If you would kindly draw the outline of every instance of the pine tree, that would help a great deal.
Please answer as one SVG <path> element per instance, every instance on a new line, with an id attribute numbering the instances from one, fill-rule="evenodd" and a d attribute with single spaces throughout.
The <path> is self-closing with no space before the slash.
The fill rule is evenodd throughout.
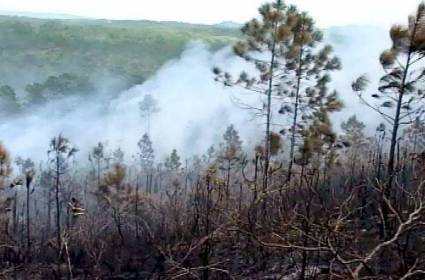
<path id="1" fill-rule="evenodd" d="M 364 133 L 365 125 L 364 123 L 358 120 L 356 115 L 353 115 L 346 121 L 341 124 L 341 129 L 343 130 L 343 134 L 342 137 L 344 141 L 348 142 L 348 145 L 352 146 L 353 145 L 360 145 L 364 143 L 365 137 Z"/>
<path id="2" fill-rule="evenodd" d="M 105 175 L 99 188 L 98 189 L 98 194 L 101 199 L 106 203 L 106 210 L 111 212 L 111 215 L 116 227 L 118 234 L 120 238 L 120 245 L 123 246 L 125 241 L 123 230 L 123 216 L 128 212 L 129 208 L 130 197 L 131 193 L 125 181 L 127 174 L 127 169 L 125 165 L 120 163 L 114 163 L 110 171 Z"/>
<path id="3" fill-rule="evenodd" d="M 386 73 L 380 80 L 379 93 L 372 94 L 372 98 L 378 100 L 378 103 L 370 103 L 362 94 L 365 88 L 367 80 L 364 76 L 356 80 L 353 84 L 353 89 L 365 104 L 380 114 L 391 126 L 391 132 L 390 147 L 387 166 L 388 179 L 386 191 L 389 196 L 397 169 L 395 165 L 396 146 L 399 140 L 399 134 L 400 126 L 412 123 L 413 120 L 423 115 L 422 101 L 425 96 L 421 86 L 422 81 L 425 76 L 425 67 L 423 63 L 425 56 L 425 3 L 421 3 L 418 7 L 416 14 L 409 17 L 407 26 L 395 25 L 390 29 L 390 35 L 392 42 L 392 47 L 381 54 L 380 58 L 380 62 Z"/>
<path id="4" fill-rule="evenodd" d="M 23 160 L 22 158 L 16 158 L 16 165 L 20 167 L 21 174 L 22 174 L 25 180 L 25 184 L 26 190 L 26 241 L 27 245 L 26 260 L 28 263 L 31 253 L 31 242 L 30 219 L 30 194 L 32 193 L 31 189 L 31 185 L 33 180 L 35 176 L 35 163 L 30 159 Z"/>
<path id="5" fill-rule="evenodd" d="M 224 73 L 217 67 L 213 69 L 217 81 L 221 81 L 227 86 L 241 86 L 248 90 L 256 92 L 264 96 L 263 104 L 258 109 L 261 115 L 266 117 L 266 125 L 264 141 L 264 152 L 263 192 L 267 191 L 269 181 L 268 172 L 270 161 L 270 136 L 272 129 L 272 96 L 277 94 L 278 86 L 274 84 L 275 73 L 284 58 L 280 52 L 280 48 L 287 39 L 291 36 L 291 32 L 284 27 L 286 22 L 291 20 L 286 14 L 288 7 L 283 4 L 281 0 L 277 0 L 274 4 L 265 4 L 259 8 L 260 20 L 254 19 L 245 24 L 242 30 L 245 40 L 238 42 L 234 47 L 234 53 L 249 62 L 254 64 L 258 71 L 258 77 L 249 77 L 248 73 L 244 72 L 240 74 L 238 79 L 234 81 L 229 73 Z M 258 59 L 258 56 L 264 53 L 269 55 L 271 59 L 265 60 Z"/>
<path id="6" fill-rule="evenodd" d="M 146 188 L 147 192 L 151 192 L 153 181 L 153 176 L 154 158 L 155 158 L 154 154 L 154 150 L 152 146 L 152 143 L 148 135 L 149 134 L 144 134 L 141 140 L 139 140 L 138 144 L 139 150 L 138 155 L 140 162 L 140 166 L 143 173 L 144 171 L 146 178 Z"/>
<path id="7" fill-rule="evenodd" d="M 176 149 L 173 149 L 171 154 L 166 159 L 164 164 L 166 169 L 172 172 L 176 173 L 180 171 L 180 168 L 182 164 L 180 160 L 180 156 L 178 154 Z"/>
<path id="8" fill-rule="evenodd" d="M 92 164 L 93 165 L 96 178 L 98 187 L 100 185 L 101 175 L 102 175 L 102 171 L 107 168 L 108 162 L 108 160 L 105 149 L 105 145 L 101 142 L 99 142 L 92 150 L 89 154 L 89 160 Z M 105 166 L 102 166 L 102 163 L 105 163 Z"/>
<path id="9" fill-rule="evenodd" d="M 230 74 L 221 72 L 219 68 L 214 69 L 217 79 L 223 81 L 226 86 L 241 86 L 252 91 L 265 94 L 267 98 L 263 105 L 266 117 L 266 143 L 264 151 L 265 165 L 265 171 L 264 184 L 268 184 L 267 174 L 270 164 L 270 144 L 272 129 L 273 100 L 279 100 L 282 104 L 279 113 L 285 115 L 291 115 L 291 124 L 289 125 L 290 139 L 289 163 L 287 173 L 287 180 L 291 179 L 295 150 L 301 131 L 311 122 L 314 113 L 320 111 L 323 103 L 333 99 L 333 111 L 340 110 L 341 104 L 335 92 L 330 92 L 328 86 L 330 79 L 330 72 L 341 69 L 340 60 L 332 55 L 332 49 L 329 45 L 319 48 L 322 41 L 323 35 L 314 25 L 313 19 L 305 13 L 298 11 L 295 6 L 286 6 L 280 0 L 273 4 L 267 4 L 260 8 L 261 21 L 255 19 L 247 23 L 242 30 L 247 40 L 238 43 L 234 48 L 234 52 L 249 62 L 254 63 L 259 73 L 259 77 L 252 77 L 246 72 L 241 73 L 235 82 Z M 258 53 L 271 53 L 271 61 L 266 61 L 259 59 Z M 282 129 L 280 133 L 285 134 L 288 129 Z"/>
<path id="10" fill-rule="evenodd" d="M 73 157 L 78 150 L 74 147 L 73 147 L 68 139 L 59 134 L 58 136 L 53 138 L 50 143 L 50 147 L 48 151 L 48 158 L 50 166 L 50 172 L 51 176 L 54 180 L 55 199 L 56 207 L 56 230 L 58 250 L 61 250 L 61 245 L 62 241 L 61 234 L 61 212 L 62 210 L 60 196 L 62 185 L 62 176 L 66 174 L 69 170 L 69 159 Z"/>
<path id="11" fill-rule="evenodd" d="M 158 112 L 159 112 L 158 101 L 150 94 L 146 94 L 143 99 L 139 104 L 139 108 L 141 113 L 141 117 L 145 119 L 146 119 L 146 131 L 149 135 L 150 132 L 152 115 Z"/>
<path id="12" fill-rule="evenodd" d="M 304 129 L 302 133 L 304 141 L 302 145 L 299 148 L 299 156 L 295 160 L 296 163 L 302 166 L 312 164 L 314 169 L 318 169 L 322 167 L 324 158 L 326 163 L 326 155 L 330 155 L 333 156 L 333 148 L 336 147 L 337 139 L 336 135 L 333 131 L 328 112 L 324 108 L 319 111 L 314 113 L 312 122 L 308 128 Z"/>
<path id="13" fill-rule="evenodd" d="M 332 100 L 332 104 L 329 103 L 327 110 L 329 113 L 332 105 L 332 111 L 337 111 L 341 109 L 342 105 L 337 96 L 337 93 L 329 91 L 328 85 L 331 80 L 330 76 L 330 72 L 341 69 L 341 65 L 339 59 L 332 55 L 332 48 L 329 44 L 322 47 L 317 47 L 322 43 L 323 37 L 322 32 L 315 27 L 313 19 L 304 12 L 300 12 L 294 7 L 290 7 L 288 13 L 294 19 L 286 23 L 286 27 L 291 31 L 292 35 L 285 43 L 285 47 L 282 51 L 285 57 L 285 64 L 281 66 L 282 69 L 279 78 L 281 85 L 283 100 L 283 105 L 278 113 L 288 115 L 292 115 L 292 123 L 290 129 L 290 141 L 289 164 L 287 174 L 288 182 L 291 178 L 296 146 L 299 133 L 312 117 L 314 112 L 320 111 L 323 104 L 323 100 L 327 98 Z"/>
<path id="14" fill-rule="evenodd" d="M 124 161 L 124 157 L 125 155 L 123 151 L 119 146 L 118 148 L 113 151 L 112 154 L 112 163 L 115 164 L 122 164 Z"/>
<path id="15" fill-rule="evenodd" d="M 152 143 L 147 133 L 145 133 L 138 143 L 139 150 L 138 155 L 140 162 L 142 170 L 149 171 L 153 168 L 154 160 L 155 159 L 154 150 L 152 146 Z"/>
<path id="16" fill-rule="evenodd" d="M 362 153 L 363 154 L 366 152 L 367 144 L 366 138 L 364 134 L 365 124 L 357 119 L 356 115 L 353 115 L 346 121 L 341 124 L 342 134 L 340 137 L 340 141 L 339 148 L 343 148 L 345 157 L 351 173 L 350 178 L 351 187 L 353 186 L 354 182 L 356 168 L 360 162 Z"/>
<path id="17" fill-rule="evenodd" d="M 242 148 L 242 141 L 241 141 L 238 133 L 235 129 L 233 125 L 229 125 L 223 136 L 224 142 L 221 144 L 221 148 L 218 155 L 219 167 L 221 170 L 225 171 L 226 176 L 225 183 L 226 198 L 228 202 L 230 197 L 231 173 L 232 169 L 239 163 L 242 161 L 242 155 L 243 157 Z"/>
<path id="18" fill-rule="evenodd" d="M 224 141 L 221 145 L 221 150 L 220 157 L 227 158 L 231 158 L 231 159 L 240 157 L 242 153 L 242 142 L 240 139 L 239 134 L 233 125 L 229 125 L 223 135 L 223 139 Z"/>
<path id="19" fill-rule="evenodd" d="M 421 3 L 418 7 L 415 15 L 409 16 L 407 25 L 394 25 L 390 30 L 390 36 L 392 41 L 392 45 L 390 49 L 383 52 L 380 57 L 380 62 L 386 73 L 380 80 L 379 93 L 372 94 L 372 98 L 378 100 L 378 104 L 369 102 L 362 94 L 364 90 L 364 82 L 365 78 L 361 77 L 353 83 L 353 89 L 364 103 L 382 116 L 391 127 L 390 147 L 389 151 L 387 167 L 387 179 L 383 187 L 383 192 L 384 196 L 391 200 L 394 200 L 396 190 L 393 185 L 399 168 L 396 164 L 396 152 L 399 141 L 400 127 L 407 124 L 411 124 L 415 119 L 423 117 L 423 107 L 422 103 L 425 95 L 421 87 L 422 80 L 425 76 L 425 67 L 423 62 L 425 57 L 425 3 Z M 389 222 L 389 214 L 391 210 L 388 207 L 386 201 L 382 200 L 381 205 L 383 220 L 381 231 L 381 238 L 385 238 L 391 231 L 391 226 Z"/>

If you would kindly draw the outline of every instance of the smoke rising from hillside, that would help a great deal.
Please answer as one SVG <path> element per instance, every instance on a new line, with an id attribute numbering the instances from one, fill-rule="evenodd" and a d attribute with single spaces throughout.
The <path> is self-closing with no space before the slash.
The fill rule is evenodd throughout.
<path id="1" fill-rule="evenodd" d="M 80 150 L 80 154 L 85 154 L 100 141 L 107 141 L 109 149 L 121 147 L 126 153 L 128 157 L 137 151 L 137 142 L 146 131 L 146 122 L 141 116 L 139 105 L 145 95 L 150 94 L 157 100 L 160 111 L 151 118 L 151 135 L 155 150 L 160 158 L 175 148 L 187 155 L 203 153 L 212 144 L 220 140 L 226 126 L 232 123 L 240 130 L 241 136 L 249 142 L 258 130 L 258 123 L 252 122 L 249 112 L 238 109 L 231 101 L 232 94 L 238 94 L 234 89 L 224 89 L 223 85 L 215 82 L 211 70 L 214 65 L 220 65 L 233 72 L 240 72 L 245 66 L 243 61 L 231 55 L 229 47 L 213 54 L 203 43 L 192 43 L 179 58 L 166 64 L 148 81 L 119 94 L 117 98 L 105 100 L 99 93 L 88 99 L 75 97 L 52 102 L 24 116 L 9 120 L 0 125 L 0 134 L 2 140 L 14 155 L 44 159 L 50 139 L 60 133 L 69 138 Z M 244 97 L 245 101 L 256 101 L 258 96 Z"/>
<path id="2" fill-rule="evenodd" d="M 185 158 L 191 155 L 204 153 L 209 146 L 219 142 L 227 126 L 232 123 L 240 133 L 246 147 L 251 147 L 261 141 L 263 134 L 262 120 L 252 120 L 251 112 L 239 108 L 232 101 L 232 96 L 236 96 L 246 103 L 258 105 L 259 95 L 247 93 L 241 89 L 226 88 L 221 84 L 215 82 L 211 69 L 215 66 L 219 66 L 226 71 L 236 74 L 252 66 L 246 64 L 243 60 L 232 55 L 229 47 L 214 53 L 200 42 L 190 44 L 181 57 L 167 63 L 149 80 L 117 95 L 111 99 L 105 98 L 100 91 L 89 98 L 74 97 L 52 102 L 25 115 L 16 117 L 0 124 L 0 138 L 14 156 L 32 157 L 41 160 L 46 159 L 46 152 L 51 138 L 61 133 L 80 149 L 79 156 L 86 157 L 91 148 L 100 141 L 107 142 L 110 149 L 120 148 L 125 151 L 127 160 L 137 152 L 137 142 L 147 130 L 146 121 L 140 116 L 139 103 L 146 94 L 150 94 L 157 100 L 160 111 L 152 116 L 150 134 L 159 161 L 175 147 Z M 346 106 L 342 112 L 335 114 L 333 119 L 335 127 L 352 114 L 356 114 L 373 129 L 381 120 L 358 101 L 350 89 L 351 81 L 366 71 L 372 81 L 377 81 L 380 74 L 378 59 L 379 53 L 389 45 L 384 31 L 380 30 L 353 27 L 333 30 L 344 35 L 344 41 L 334 44 L 336 53 L 343 61 L 343 70 L 333 76 L 333 84 L 339 92 Z M 372 84 L 371 89 L 376 88 L 376 84 Z"/>

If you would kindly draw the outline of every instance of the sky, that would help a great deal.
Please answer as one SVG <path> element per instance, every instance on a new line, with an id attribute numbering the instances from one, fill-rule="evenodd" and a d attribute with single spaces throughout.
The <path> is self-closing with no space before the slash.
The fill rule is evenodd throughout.
<path id="1" fill-rule="evenodd" d="M 256 16 L 257 8 L 266 1 L 262 0 L 142 0 L 9 0 L 0 0 L 0 11 L 7 11 L 67 14 L 88 17 L 112 19 L 142 19 L 162 21 L 178 21 L 194 23 L 214 24 L 224 21 L 232 21 L 242 23 Z M 301 9 L 307 11 L 313 16 L 320 27 L 339 26 L 354 24 L 376 25 L 387 28 L 394 23 L 404 23 L 407 15 L 413 12 L 420 0 L 287 0 L 286 3 L 296 4 Z"/>

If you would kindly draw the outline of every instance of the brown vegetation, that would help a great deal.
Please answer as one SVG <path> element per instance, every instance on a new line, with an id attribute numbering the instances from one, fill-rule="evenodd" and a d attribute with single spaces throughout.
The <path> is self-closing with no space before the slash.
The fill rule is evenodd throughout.
<path id="1" fill-rule="evenodd" d="M 353 83 L 353 89 L 368 106 L 378 111 L 391 126 L 380 125 L 372 137 L 365 136 L 365 125 L 354 116 L 342 124 L 340 136 L 332 130 L 329 113 L 339 110 L 341 106 L 336 94 L 327 90 L 329 79 L 327 72 L 339 69 L 339 62 L 330 56 L 331 50 L 327 47 L 316 52 L 314 47 L 320 40 L 308 15 L 279 2 L 259 9 L 264 22 L 252 21 L 243 29 L 248 41 L 236 45 L 235 52 L 248 60 L 247 49 L 262 46 L 272 53 L 271 63 L 256 61 L 258 67 L 262 69 L 260 82 L 242 75 L 238 82 L 232 82 L 229 76 L 216 69 L 217 79 L 232 87 L 245 82 L 250 90 L 259 88 L 267 101 L 264 105 L 267 127 L 266 138 L 252 151 L 244 149 L 242 140 L 233 125 L 227 128 L 220 143 L 203 155 L 186 159 L 183 164 L 176 149 L 162 162 L 155 161 L 153 145 L 147 132 L 137 144 L 139 151 L 132 162 L 126 162 L 120 149 L 109 152 L 101 142 L 90 152 L 89 163 L 76 163 L 75 156 L 78 152 L 69 140 L 61 135 L 53 138 L 48 149 L 48 162 L 38 167 L 30 160 L 16 159 L 17 168 L 13 174 L 11 157 L 4 146 L 0 144 L 0 279 L 285 279 L 423 279 L 425 275 L 425 153 L 422 115 L 414 115 L 422 101 L 421 84 L 425 71 L 419 66 L 424 54 L 423 32 L 425 5 L 420 5 L 416 16 L 411 18 L 407 27 L 394 27 L 391 31 L 394 46 L 381 57 L 382 66 L 389 71 L 383 78 L 381 92 L 387 94 L 383 107 L 391 107 L 389 99 L 398 107 L 393 117 L 381 107 L 375 107 L 362 96 L 367 80 L 363 76 Z M 279 92 L 272 83 L 281 80 L 292 89 L 280 97 L 289 104 L 280 114 L 290 113 L 290 135 L 274 133 L 271 124 L 271 95 Z M 414 62 L 414 71 L 420 75 L 409 82 L 409 66 Z M 305 88 L 300 85 L 310 75 L 315 76 L 313 84 Z M 405 66 L 394 61 L 404 56 L 408 59 Z M 286 72 L 278 64 L 288 62 Z M 260 36 L 263 30 L 267 36 Z"/>

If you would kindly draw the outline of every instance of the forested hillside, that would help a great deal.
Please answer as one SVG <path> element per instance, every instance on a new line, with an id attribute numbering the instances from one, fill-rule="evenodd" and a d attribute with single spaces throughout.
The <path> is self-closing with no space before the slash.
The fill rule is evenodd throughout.
<path id="1" fill-rule="evenodd" d="M 237 29 L 216 28 L 212 26 L 194 25 L 181 23 L 167 22 L 132 21 L 116 21 L 84 19 L 61 20 L 43 19 L 35 19 L 20 17 L 0 16 L 0 58 L 2 62 L 0 66 L 0 84 L 8 85 L 23 93 L 26 85 L 37 82 L 42 83 L 47 80 L 49 76 L 59 76 L 63 74 L 69 74 L 93 80 L 105 75 L 109 75 L 122 78 L 130 84 L 141 83 L 151 75 L 166 61 L 178 57 L 191 40 L 201 40 L 208 44 L 214 49 L 224 46 L 234 41 L 239 32 Z"/>
<path id="2" fill-rule="evenodd" d="M 163 64 L 172 59 L 178 58 L 192 41 L 201 41 L 214 50 L 230 45 L 241 36 L 237 23 L 225 22 L 215 25 L 198 25 L 174 22 L 132 21 L 117 21 L 73 18 L 74 19 L 47 19 L 12 16 L 0 16 L 0 100 L 2 100 L 0 117 L 21 112 L 24 108 L 42 104 L 51 99 L 84 94 L 91 94 L 99 89 L 100 85 L 108 82 L 108 90 L 116 95 L 122 90 L 141 83 L 151 77 Z M 347 53 L 345 49 L 351 44 L 352 38 L 360 39 L 367 29 L 370 33 L 370 27 L 355 26 L 332 28 L 326 30 L 326 40 L 342 47 L 342 53 Z M 375 29 L 374 34 L 382 37 L 384 32 Z"/>

